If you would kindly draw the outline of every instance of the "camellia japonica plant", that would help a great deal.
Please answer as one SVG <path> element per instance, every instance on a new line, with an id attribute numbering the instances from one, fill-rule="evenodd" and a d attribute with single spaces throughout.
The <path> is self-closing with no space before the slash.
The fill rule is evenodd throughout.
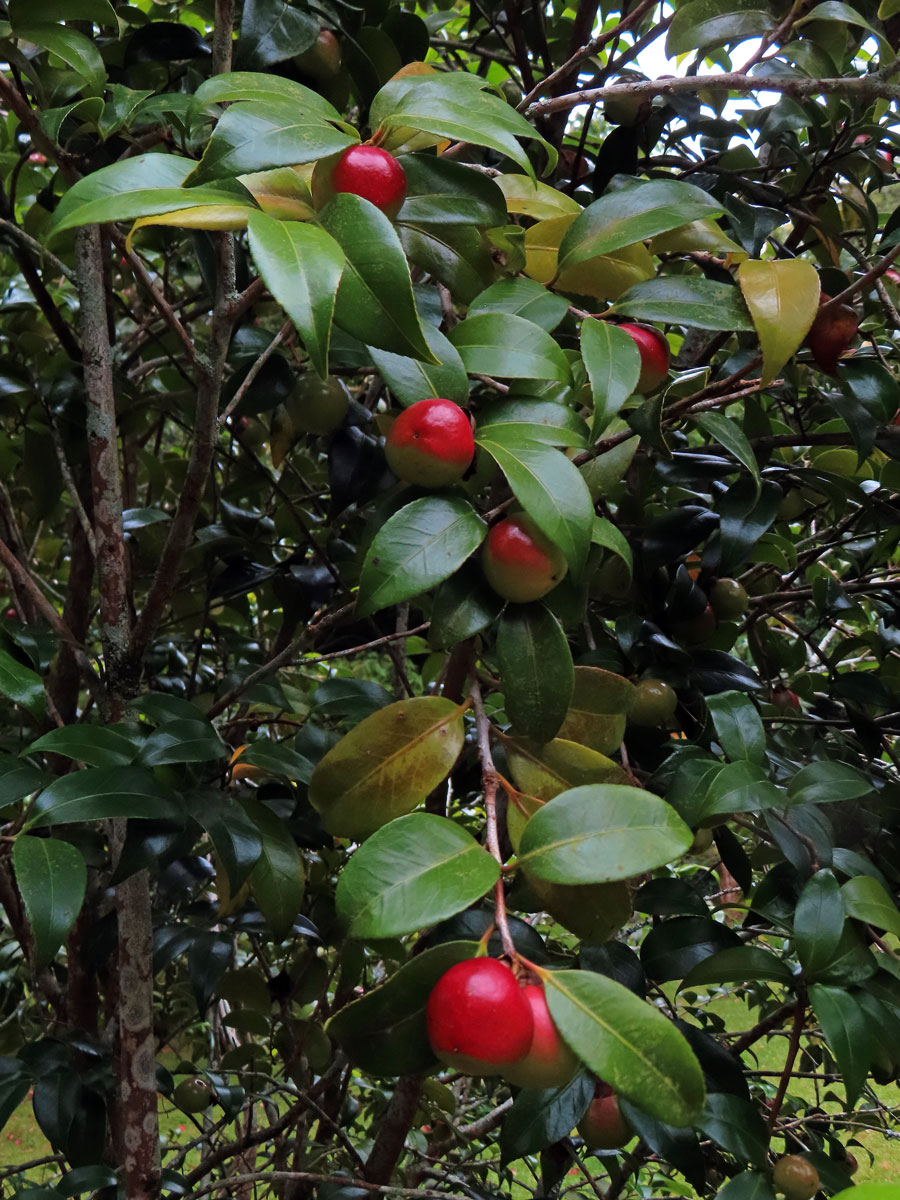
<path id="1" fill-rule="evenodd" d="M 765 1200 L 896 1196 L 900 1052 L 900 390 L 900 185 L 894 168 L 900 12 L 894 0 L 578 4 L 234 0 L 10 0 L 0 5 L 0 464 L 0 973 L 0 1192 L 23 1198 L 205 1196 L 354 1200 L 367 1196 Z"/>

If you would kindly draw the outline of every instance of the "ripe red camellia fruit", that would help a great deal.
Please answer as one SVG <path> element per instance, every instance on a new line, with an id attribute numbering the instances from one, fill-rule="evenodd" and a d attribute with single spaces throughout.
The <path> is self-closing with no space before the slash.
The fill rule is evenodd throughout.
<path id="1" fill-rule="evenodd" d="M 563 553 L 542 534 L 533 521 L 523 513 L 501 521 L 490 529 L 484 544 L 482 554 L 482 568 L 490 585 L 505 599 L 521 603 L 537 600 L 553 589 L 566 576 L 567 566 Z"/>
<path id="2" fill-rule="evenodd" d="M 293 61 L 297 67 L 313 80 L 323 83 L 333 79 L 340 71 L 342 59 L 341 45 L 331 30 L 321 28 L 314 43 L 303 52 L 295 56 Z"/>
<path id="3" fill-rule="evenodd" d="M 450 968 L 438 981 L 430 993 L 426 1008 L 426 1021 L 429 1040 L 435 1056 L 450 1067 L 469 1075 L 488 1075 L 495 1074 L 526 1056 L 531 1044 L 534 1029 L 532 1009 L 512 970 L 508 966 L 493 958 L 468 959 Z"/>
<path id="4" fill-rule="evenodd" d="M 399 479 L 425 487 L 441 487 L 457 482 L 465 473 L 471 463 L 475 449 L 473 434 L 469 419 L 460 407 L 449 399 L 433 398 L 418 401 L 402 412 L 394 422 L 386 438 L 385 452 L 389 466 Z"/>
<path id="5" fill-rule="evenodd" d="M 815 318 L 806 339 L 806 343 L 816 364 L 823 370 L 832 375 L 836 374 L 838 362 L 856 337 L 859 325 L 859 318 L 855 310 L 847 304 L 840 304 L 834 309 L 824 313 L 821 309 L 831 298 L 824 292 L 820 295 L 820 311 Z"/>
<path id="6" fill-rule="evenodd" d="M 331 181 L 333 190 L 338 193 L 352 193 L 368 200 L 388 216 L 394 217 L 403 203 L 406 190 L 406 175 L 399 162 L 391 154 L 377 146 L 363 144 L 350 147 L 341 154 L 333 170 Z"/>
<path id="7" fill-rule="evenodd" d="M 635 1135 L 620 1111 L 617 1097 L 611 1086 L 599 1080 L 595 1089 L 595 1096 L 577 1127 L 578 1132 L 589 1148 L 610 1150 L 622 1147 Z"/>
<path id="8" fill-rule="evenodd" d="M 543 986 L 531 984 L 521 989 L 524 996 L 531 1009 L 533 1021 L 533 1033 L 530 1047 L 524 1057 L 502 1071 L 504 1078 L 515 1086 L 536 1089 L 562 1086 L 572 1078 L 579 1061 L 574 1053 L 559 1035 L 548 1008 Z"/>
<path id="9" fill-rule="evenodd" d="M 630 323 L 625 323 L 618 326 L 634 340 L 640 352 L 641 364 L 641 371 L 636 388 L 637 393 L 646 394 L 656 389 L 668 375 L 670 355 L 667 339 L 659 330 L 652 326 Z"/>
<path id="10" fill-rule="evenodd" d="M 773 1179 L 775 1189 L 783 1194 L 789 1200 L 812 1200 L 820 1186 L 820 1178 L 816 1167 L 809 1161 L 798 1155 L 786 1155 L 779 1159 L 774 1166 Z"/>
<path id="11" fill-rule="evenodd" d="M 783 709 L 790 710 L 800 710 L 801 706 L 799 697 L 795 692 L 780 684 L 773 688 L 770 699 L 772 704 Z"/>

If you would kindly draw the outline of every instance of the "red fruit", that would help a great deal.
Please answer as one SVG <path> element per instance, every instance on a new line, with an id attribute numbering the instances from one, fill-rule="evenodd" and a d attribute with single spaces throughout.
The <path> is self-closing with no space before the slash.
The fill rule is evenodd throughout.
<path id="1" fill-rule="evenodd" d="M 838 362 L 858 334 L 859 319 L 854 309 L 847 304 L 841 304 L 826 313 L 820 311 L 814 320 L 806 339 L 806 344 L 809 348 L 816 363 L 821 369 L 832 375 L 836 374 Z M 822 293 L 820 299 L 820 307 L 831 299 L 826 293 Z"/>
<path id="2" fill-rule="evenodd" d="M 430 993 L 426 1008 L 426 1018 L 429 1041 L 436 1057 L 449 1066 L 466 1074 L 477 1075 L 495 1074 L 522 1058 L 528 1051 L 533 1035 L 532 1010 L 512 970 L 495 958 L 468 959 L 450 968 L 439 980 Z"/>
<path id="3" fill-rule="evenodd" d="M 482 569 L 490 585 L 504 598 L 521 603 L 537 600 L 553 589 L 565 576 L 567 569 L 566 561 L 560 550 L 542 534 L 530 518 L 521 514 L 502 521 L 490 528 L 482 552 Z"/>
<path id="4" fill-rule="evenodd" d="M 399 479 L 425 487 L 441 487 L 458 481 L 464 475 L 472 460 L 475 448 L 471 425 L 466 415 L 458 405 L 447 399 L 435 398 L 417 401 L 398 416 L 387 435 L 385 451 L 389 466 Z"/>
<path id="5" fill-rule="evenodd" d="M 668 343 L 664 335 L 653 326 L 627 323 L 619 325 L 635 342 L 640 352 L 641 362 L 641 372 L 635 391 L 640 394 L 646 394 L 656 389 L 668 375 L 670 354 Z"/>
<path id="6" fill-rule="evenodd" d="M 717 623 L 715 612 L 710 604 L 697 616 L 690 619 L 678 622 L 673 626 L 673 630 L 677 637 L 689 644 L 699 644 L 709 639 L 715 632 Z"/>
<path id="7" fill-rule="evenodd" d="M 322 27 L 315 42 L 306 50 L 294 57 L 294 62 L 307 76 L 320 83 L 327 82 L 335 77 L 341 69 L 342 55 L 341 46 L 333 32 Z"/>
<path id="8" fill-rule="evenodd" d="M 334 192 L 355 194 L 369 201 L 390 217 L 396 215 L 404 200 L 406 189 L 406 176 L 397 159 L 379 147 L 363 144 L 350 147 L 342 153 L 332 173 L 331 181 Z"/>
<path id="9" fill-rule="evenodd" d="M 797 694 L 784 686 L 779 684 L 774 687 L 771 694 L 771 703 L 776 706 L 785 709 L 795 710 L 799 711 L 801 707 L 800 700 Z"/>
<path id="10" fill-rule="evenodd" d="M 4 611 L 4 619 L 8 620 L 12 620 L 17 619 L 18 615 L 17 611 L 14 607 L 10 607 Z"/>
<path id="11" fill-rule="evenodd" d="M 594 1098 L 577 1128 L 586 1145 L 594 1149 L 616 1149 L 622 1147 L 635 1135 L 620 1111 L 617 1097 L 610 1086 L 598 1080 Z"/>
<path id="12" fill-rule="evenodd" d="M 503 1077 L 516 1086 L 536 1089 L 562 1086 L 570 1080 L 580 1061 L 560 1036 L 550 1015 L 542 985 L 526 985 L 522 992 L 531 1009 L 533 1022 L 533 1034 L 531 1044 L 526 1056 L 503 1070 Z"/>

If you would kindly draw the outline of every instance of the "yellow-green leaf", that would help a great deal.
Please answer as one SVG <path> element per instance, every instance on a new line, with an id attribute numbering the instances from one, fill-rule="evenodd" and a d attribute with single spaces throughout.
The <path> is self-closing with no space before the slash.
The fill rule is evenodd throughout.
<path id="1" fill-rule="evenodd" d="M 506 198 L 508 212 L 521 214 L 540 220 L 568 215 L 577 216 L 581 211 L 581 207 L 575 200 L 554 188 L 530 179 L 527 175 L 510 174 L 498 176 L 495 181 Z"/>
<path id="2" fill-rule="evenodd" d="M 146 226 L 170 226 L 179 228 L 225 231 L 242 230 L 246 228 L 249 216 L 253 209 L 246 205 L 224 203 L 215 205 L 194 206 L 161 214 L 141 218 L 135 221 L 127 237 L 126 245 L 129 250 L 134 237 L 138 230 Z"/>
<path id="3" fill-rule="evenodd" d="M 422 803 L 430 792 L 446 778 L 462 748 L 464 733 L 462 714 L 465 708 L 441 697 L 418 697 L 389 705 L 366 718 L 330 750 L 319 763 L 309 784 L 309 802 L 321 813 L 324 827 L 333 834 L 360 839 Z"/>
<path id="4" fill-rule="evenodd" d="M 759 337 L 763 358 L 762 382 L 771 382 L 805 339 L 818 309 L 820 290 L 818 274 L 812 264 L 800 259 L 784 259 L 775 261 L 750 260 L 741 264 L 738 271 L 739 283 Z"/>

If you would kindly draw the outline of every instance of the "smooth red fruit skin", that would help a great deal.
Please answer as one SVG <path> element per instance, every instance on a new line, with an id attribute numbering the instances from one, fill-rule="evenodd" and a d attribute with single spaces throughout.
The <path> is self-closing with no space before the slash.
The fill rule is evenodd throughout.
<path id="1" fill-rule="evenodd" d="M 799 698 L 795 692 L 783 686 L 778 686 L 773 689 L 771 696 L 771 703 L 783 709 L 800 710 L 801 706 Z"/>
<path id="2" fill-rule="evenodd" d="M 523 514 L 502 521 L 490 528 L 482 552 L 482 569 L 491 587 L 507 600 L 523 603 L 539 599 L 553 589 L 565 576 L 567 567 L 564 556 L 537 528 L 529 518 Z"/>
<path id="3" fill-rule="evenodd" d="M 617 1096 L 607 1084 L 598 1081 L 594 1098 L 576 1129 L 590 1149 L 617 1149 L 625 1145 L 634 1135 L 630 1127 L 620 1112 Z"/>
<path id="4" fill-rule="evenodd" d="M 350 147 L 343 152 L 334 168 L 331 181 L 334 191 L 338 193 L 352 193 L 368 200 L 391 218 L 397 214 L 404 200 L 406 189 L 406 177 L 403 169 L 395 157 L 379 147 L 364 144 Z"/>
<path id="5" fill-rule="evenodd" d="M 656 389 L 668 375 L 670 355 L 668 343 L 664 335 L 653 326 L 626 323 L 619 326 L 635 341 L 641 356 L 641 371 L 635 391 L 640 394 L 646 394 Z"/>
<path id="6" fill-rule="evenodd" d="M 531 1044 L 526 1055 L 503 1071 L 504 1078 L 515 1086 L 536 1089 L 558 1087 L 568 1082 L 574 1074 L 579 1062 L 575 1054 L 561 1038 L 549 1012 L 543 986 L 539 985 L 527 985 L 521 990 L 531 1009 L 533 1022 L 533 1032 Z"/>
<path id="7" fill-rule="evenodd" d="M 340 44 L 332 31 L 322 28 L 312 46 L 294 57 L 294 62 L 304 73 L 317 82 L 326 82 L 334 78 L 341 69 L 342 53 Z"/>
<path id="8" fill-rule="evenodd" d="M 837 308 L 826 313 L 819 312 L 814 320 L 806 339 L 806 343 L 816 364 L 828 374 L 836 375 L 838 363 L 857 335 L 859 319 L 854 309 L 847 304 L 839 304 Z M 823 292 L 820 298 L 820 306 L 825 304 L 831 298 Z"/>
<path id="9" fill-rule="evenodd" d="M 426 487 L 441 487 L 457 482 L 465 473 L 473 459 L 475 448 L 471 425 L 467 416 L 458 405 L 448 399 L 432 398 L 416 402 L 398 416 L 387 435 L 385 449 L 388 465 L 400 480 Z"/>
<path id="10" fill-rule="evenodd" d="M 496 959 L 481 958 L 462 961 L 451 968 L 439 979 L 430 993 L 426 1008 L 427 1031 L 433 1052 L 438 1059 L 452 1068 L 471 1075 L 495 1074 L 523 1057 L 528 1051 L 533 1035 L 532 1011 L 512 970 Z"/>

